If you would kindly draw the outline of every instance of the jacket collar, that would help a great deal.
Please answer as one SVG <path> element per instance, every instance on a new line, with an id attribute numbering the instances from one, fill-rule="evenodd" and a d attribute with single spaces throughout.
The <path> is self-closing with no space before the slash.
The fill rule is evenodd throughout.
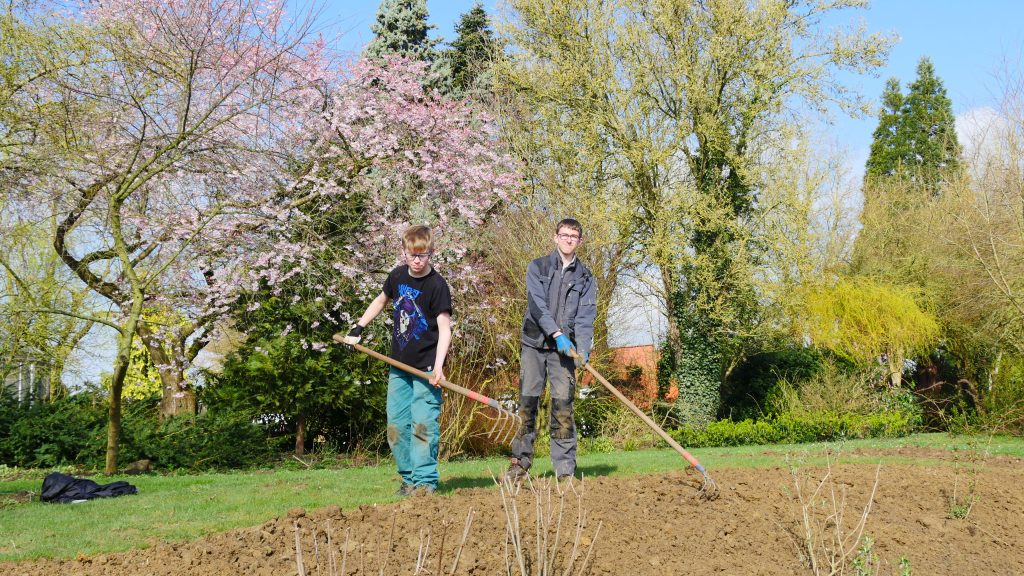
<path id="1" fill-rule="evenodd" d="M 556 248 L 549 257 L 554 265 L 553 269 L 560 271 L 563 268 L 561 256 L 557 248 Z M 574 253 L 573 259 L 566 268 L 569 270 L 575 270 L 579 261 L 578 257 Z"/>

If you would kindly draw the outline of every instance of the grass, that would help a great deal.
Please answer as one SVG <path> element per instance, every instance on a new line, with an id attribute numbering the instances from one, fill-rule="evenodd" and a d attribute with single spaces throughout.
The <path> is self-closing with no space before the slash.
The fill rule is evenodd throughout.
<path id="1" fill-rule="evenodd" d="M 146 547 L 152 542 L 189 540 L 211 533 L 260 524 L 295 507 L 317 508 L 335 504 L 346 510 L 361 505 L 397 501 L 392 495 L 398 484 L 391 463 L 376 466 L 330 470 L 282 470 L 162 476 L 156 475 L 111 478 L 93 477 L 99 483 L 126 478 L 140 490 L 138 495 L 70 505 L 45 504 L 37 501 L 19 503 L 11 499 L 0 510 L 0 561 L 46 557 L 67 558 Z M 862 461 L 877 464 L 878 454 L 855 455 L 852 451 L 919 447 L 951 451 L 975 450 L 981 445 L 995 455 L 1024 457 L 1024 439 L 1005 437 L 982 439 L 935 434 L 926 434 L 897 439 L 846 441 L 840 463 Z M 714 477 L 714 470 L 733 468 L 769 468 L 786 466 L 786 455 L 800 454 L 804 465 L 824 464 L 824 450 L 836 444 L 815 444 L 759 446 L 694 450 L 694 454 Z M 670 449 L 580 455 L 577 470 L 588 476 L 626 476 L 686 469 L 687 463 Z M 493 486 L 492 476 L 505 469 L 505 458 L 441 463 L 442 495 L 459 488 Z M 40 490 L 40 478 L 0 481 L 0 501 L 17 492 Z M 891 453 L 881 458 L 884 463 L 935 465 L 939 459 L 901 457 Z M 551 473 L 548 458 L 539 457 L 534 473 Z"/>

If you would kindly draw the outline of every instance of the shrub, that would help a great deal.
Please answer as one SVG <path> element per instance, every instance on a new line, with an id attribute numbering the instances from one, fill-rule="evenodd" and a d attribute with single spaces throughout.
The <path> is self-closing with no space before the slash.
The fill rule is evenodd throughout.
<path id="1" fill-rule="evenodd" d="M 195 470 L 246 468 L 271 462 L 290 440 L 289 438 L 272 438 L 263 426 L 253 423 L 253 416 L 247 413 L 222 411 L 208 412 L 193 416 L 177 416 L 159 422 L 155 409 L 137 413 L 125 420 L 120 461 L 125 462 L 141 459 L 151 460 L 157 468 Z"/>
<path id="2" fill-rule="evenodd" d="M 801 415 L 785 414 L 755 421 L 750 419 L 739 421 L 723 420 L 711 423 L 704 429 L 681 427 L 668 431 L 681 445 L 692 448 L 765 444 L 802 443 L 855 438 L 882 438 L 906 436 L 914 432 L 920 419 L 915 413 L 893 412 L 865 415 L 826 413 L 807 414 Z"/>
<path id="3" fill-rule="evenodd" d="M 1024 357 L 1016 356 L 1004 356 L 997 362 L 998 370 L 992 370 L 989 386 L 971 390 L 972 394 L 976 397 L 974 403 L 975 413 L 971 412 L 968 406 L 961 404 L 954 413 L 960 412 L 961 426 L 965 431 L 983 430 L 987 432 L 1006 433 L 1019 435 L 1024 433 Z"/>
<path id="4" fill-rule="evenodd" d="M 770 393 L 780 380 L 793 383 L 811 379 L 821 368 L 823 360 L 820 352 L 813 348 L 786 346 L 778 350 L 763 352 L 750 356 L 736 367 L 722 385 L 722 407 L 719 417 L 735 419 L 756 418 L 765 411 Z"/>
<path id="5" fill-rule="evenodd" d="M 608 396 L 594 395 L 588 397 L 575 400 L 574 405 L 574 417 L 577 429 L 577 433 L 580 438 L 590 438 L 602 436 L 605 431 L 605 423 L 613 416 L 619 407 L 618 401 Z"/>
<path id="6" fill-rule="evenodd" d="M 119 459 L 122 464 L 141 459 L 150 459 L 158 468 L 195 470 L 247 467 L 272 461 L 281 449 L 280 441 L 270 438 L 266 428 L 252 423 L 251 415 L 235 412 L 206 413 L 196 416 L 172 418 L 162 422 L 157 417 L 157 400 L 137 401 L 126 400 L 123 405 L 122 436 Z M 107 431 L 107 402 L 101 393 L 90 391 L 50 402 L 38 402 L 28 407 L 0 398 L 0 460 L 4 465 L 31 468 L 54 468 L 71 465 L 100 470 L 104 465 Z"/>
<path id="7" fill-rule="evenodd" d="M 71 464 L 84 464 L 98 454 L 102 454 L 106 439 L 107 403 L 99 394 L 88 392 L 49 402 L 37 402 L 27 407 L 6 399 L 0 403 L 0 460 L 5 464 L 24 467 L 52 467 Z"/>
<path id="8" fill-rule="evenodd" d="M 885 407 L 888 388 L 879 389 L 879 383 L 886 381 L 884 371 L 876 369 L 848 370 L 832 361 L 823 361 L 814 376 L 799 382 L 781 378 L 766 396 L 766 403 L 768 414 L 847 413 L 864 415 L 878 412 Z"/>

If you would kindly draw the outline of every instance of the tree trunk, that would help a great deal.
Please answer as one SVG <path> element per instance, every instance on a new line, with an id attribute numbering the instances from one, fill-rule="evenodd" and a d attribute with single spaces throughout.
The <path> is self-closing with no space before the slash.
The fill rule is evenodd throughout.
<path id="1" fill-rule="evenodd" d="M 889 384 L 892 389 L 898 389 L 902 384 L 902 375 L 904 363 L 904 358 L 902 354 L 890 352 L 888 355 L 887 364 L 889 375 Z"/>
<path id="2" fill-rule="evenodd" d="M 296 427 L 295 456 L 301 456 L 304 454 L 304 447 L 306 439 L 306 414 L 302 412 L 297 416 Z"/>
<path id="3" fill-rule="evenodd" d="M 176 354 L 168 354 L 163 341 L 143 322 L 139 327 L 139 333 L 160 376 L 162 396 L 159 407 L 159 418 L 164 419 L 181 414 L 194 415 L 197 409 L 197 404 L 194 391 L 185 380 L 183 370 L 184 344 L 178 341 L 170 342 L 175 348 Z"/>
<path id="4" fill-rule="evenodd" d="M 111 475 L 117 473 L 117 464 L 119 452 L 119 442 L 121 430 L 121 405 L 123 385 L 129 367 L 134 328 L 134 323 L 129 321 L 130 332 L 127 328 L 118 338 L 118 351 L 114 362 L 109 401 L 107 447 L 104 474 Z"/>
<path id="5" fill-rule="evenodd" d="M 197 404 L 195 394 L 185 381 L 181 371 L 158 369 L 163 387 L 163 394 L 159 407 L 159 415 L 161 419 L 182 414 L 193 415 L 197 412 Z"/>

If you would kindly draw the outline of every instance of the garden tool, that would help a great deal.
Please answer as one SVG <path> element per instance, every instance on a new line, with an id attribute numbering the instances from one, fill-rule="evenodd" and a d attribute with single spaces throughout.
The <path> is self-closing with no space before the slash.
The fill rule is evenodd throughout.
<path id="1" fill-rule="evenodd" d="M 488 433 L 487 438 L 503 444 L 509 444 L 522 425 L 522 420 L 519 415 L 501 406 L 498 401 L 469 389 L 452 383 L 443 378 L 438 382 L 444 388 L 487 406 L 494 410 L 496 414 L 492 416 L 488 416 L 494 423 Z M 430 380 L 430 375 L 359 344 L 352 344 L 351 346 L 362 353 L 415 376 Z M 334 336 L 335 341 L 341 343 L 344 335 L 339 333 Z"/>
<path id="2" fill-rule="evenodd" d="M 619 391 L 588 362 L 583 365 L 607 390 L 636 415 L 694 467 L 704 477 L 698 493 L 701 498 L 708 500 L 715 500 L 719 494 L 717 485 L 697 459 L 681 446 L 645 413 Z M 575 358 L 582 361 L 582 357 L 573 349 L 572 354 Z"/>

